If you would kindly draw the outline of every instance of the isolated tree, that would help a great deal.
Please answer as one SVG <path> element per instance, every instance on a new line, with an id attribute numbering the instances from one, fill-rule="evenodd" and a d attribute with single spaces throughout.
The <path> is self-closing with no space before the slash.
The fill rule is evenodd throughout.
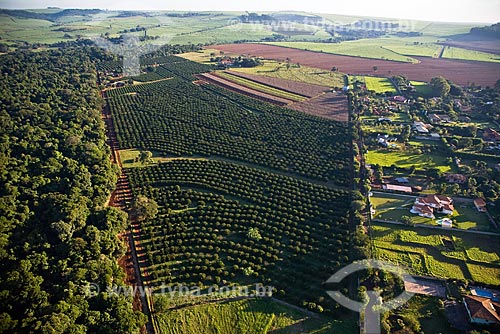
<path id="1" fill-rule="evenodd" d="M 382 166 L 378 165 L 373 165 L 374 171 L 374 176 L 376 181 L 378 182 L 382 182 L 384 174 L 383 175 L 383 170 Z"/>
<path id="2" fill-rule="evenodd" d="M 338 67 L 334 66 L 331 68 L 331 72 L 337 72 L 338 71 Z"/>
<path id="3" fill-rule="evenodd" d="M 152 162 L 152 158 L 153 156 L 152 152 L 148 151 L 141 151 L 138 158 L 139 158 L 139 161 L 143 164 L 150 163 Z"/>
<path id="4" fill-rule="evenodd" d="M 403 224 L 411 226 L 414 225 L 414 222 L 412 217 L 408 216 L 407 217 L 406 215 L 401 217 L 401 221 Z"/>
<path id="5" fill-rule="evenodd" d="M 411 134 L 411 129 L 410 125 L 407 125 L 403 127 L 400 135 L 403 142 L 407 143 L 409 139 Z"/>
<path id="6" fill-rule="evenodd" d="M 131 213 L 137 220 L 142 221 L 151 219 L 155 218 L 158 211 L 158 204 L 152 199 L 150 199 L 145 196 L 140 195 L 135 198 L 132 204 L 131 209 Z"/>
<path id="7" fill-rule="evenodd" d="M 378 66 L 373 66 L 373 70 L 375 73 L 378 69 Z"/>
<path id="8" fill-rule="evenodd" d="M 247 233 L 247 237 L 254 240 L 258 240 L 262 239 L 262 237 L 258 229 L 256 228 L 250 228 Z"/>
<path id="9" fill-rule="evenodd" d="M 5 53 L 9 51 L 9 49 L 8 45 L 4 44 L 5 43 L 0 43 L 0 51 L 1 53 Z"/>

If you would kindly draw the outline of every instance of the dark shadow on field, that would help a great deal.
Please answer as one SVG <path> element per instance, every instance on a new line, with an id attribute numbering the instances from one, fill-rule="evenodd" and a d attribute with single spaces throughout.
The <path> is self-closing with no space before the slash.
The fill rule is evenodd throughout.
<path id="1" fill-rule="evenodd" d="M 431 256 L 438 261 L 452 264 L 458 266 L 461 270 L 464 276 L 468 280 L 473 280 L 472 275 L 469 270 L 466 264 L 463 260 L 455 259 L 456 258 L 447 257 L 440 252 L 439 250 L 432 246 L 428 246 L 418 243 L 401 241 L 399 240 L 395 240 L 394 244 L 410 247 L 418 249 L 418 248 L 425 249 L 426 253 Z M 479 264 L 484 265 L 484 262 Z M 473 262 L 472 260 L 467 262 Z"/>

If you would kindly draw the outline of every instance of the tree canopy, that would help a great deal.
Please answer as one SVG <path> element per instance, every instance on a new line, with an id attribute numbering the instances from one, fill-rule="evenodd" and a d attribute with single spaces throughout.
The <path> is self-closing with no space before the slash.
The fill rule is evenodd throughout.
<path id="1" fill-rule="evenodd" d="M 0 315 L 1 331 L 11 333 L 137 333 L 145 321 L 143 314 L 132 311 L 130 298 L 125 296 L 109 296 L 105 288 L 111 284 L 122 284 L 123 273 L 116 263 L 116 258 L 124 253 L 123 243 L 116 236 L 125 226 L 125 213 L 117 209 L 102 207 L 117 181 L 117 174 L 110 162 L 110 151 L 105 141 L 104 125 L 100 117 L 102 101 L 96 86 L 96 75 L 93 61 L 108 57 L 92 47 L 38 52 L 17 52 L 0 57 L 0 122 L 2 130 L 0 137 L 0 219 L 2 230 L 0 238 Z M 88 296 L 85 287 L 91 282 L 96 284 L 102 293 Z"/>

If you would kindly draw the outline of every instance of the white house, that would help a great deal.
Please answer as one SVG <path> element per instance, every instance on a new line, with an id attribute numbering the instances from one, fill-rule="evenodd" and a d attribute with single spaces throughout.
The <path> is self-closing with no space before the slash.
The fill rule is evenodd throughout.
<path id="1" fill-rule="evenodd" d="M 414 214 L 418 214 L 420 216 L 433 219 L 435 218 L 434 214 L 433 209 L 428 206 L 415 203 L 410 211 L 410 212 Z"/>

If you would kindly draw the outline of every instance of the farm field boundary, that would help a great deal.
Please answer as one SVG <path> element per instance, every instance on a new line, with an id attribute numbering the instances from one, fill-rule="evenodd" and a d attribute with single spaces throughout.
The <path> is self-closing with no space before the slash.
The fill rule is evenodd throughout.
<path id="1" fill-rule="evenodd" d="M 268 59 L 288 59 L 293 63 L 329 70 L 334 66 L 341 72 L 354 75 L 359 74 L 376 76 L 391 77 L 395 75 L 405 75 L 411 80 L 429 82 L 432 78 L 440 75 L 460 85 L 466 85 L 473 82 L 480 85 L 493 86 L 498 79 L 498 74 L 500 70 L 500 63 L 444 59 L 439 59 L 428 57 L 413 57 L 420 62 L 415 64 L 375 59 L 368 59 L 356 57 L 336 55 L 262 44 L 237 44 L 227 45 L 215 45 L 209 47 L 227 52 L 258 56 Z M 373 66 L 377 66 L 377 71 L 374 70 Z"/>

